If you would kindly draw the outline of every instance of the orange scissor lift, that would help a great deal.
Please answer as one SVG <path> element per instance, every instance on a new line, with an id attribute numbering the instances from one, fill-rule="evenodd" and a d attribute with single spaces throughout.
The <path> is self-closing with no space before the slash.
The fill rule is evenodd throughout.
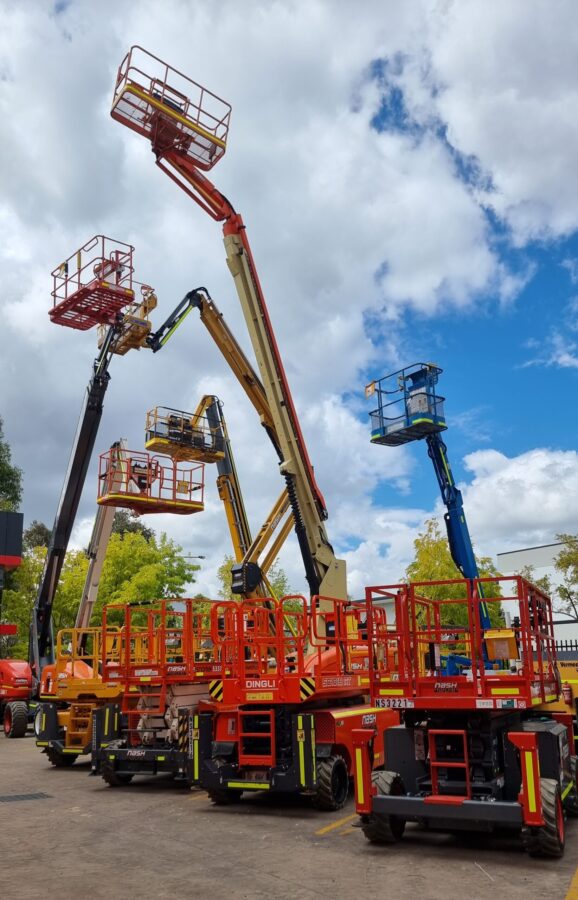
<path id="1" fill-rule="evenodd" d="M 374 765 L 382 763 L 383 731 L 400 720 L 396 711 L 368 706 L 364 699 L 369 687 L 369 655 L 364 605 L 325 597 L 314 597 L 310 605 L 301 595 L 276 599 L 215 603 L 211 612 L 211 636 L 216 654 L 227 662 L 222 674 L 208 685 L 212 708 L 202 705 L 198 731 L 199 783 L 216 803 L 235 802 L 246 791 L 309 794 L 320 809 L 339 809 L 344 805 L 354 768 L 353 731 L 361 727 L 371 728 L 375 734 Z"/>
<path id="2" fill-rule="evenodd" d="M 216 653 L 211 638 L 209 604 L 203 600 L 177 598 L 132 604 L 108 604 L 103 611 L 103 651 L 102 666 L 103 678 L 121 687 L 122 701 L 100 709 L 95 718 L 92 763 L 92 773 L 100 774 L 109 785 L 118 786 L 130 782 L 135 775 L 167 772 L 189 784 L 198 781 L 198 758 L 192 753 L 198 745 L 192 739 L 193 729 L 199 725 L 197 711 L 200 701 L 209 699 L 208 683 L 223 673 L 225 659 Z"/>
<path id="3" fill-rule="evenodd" d="M 441 829 L 486 831 L 509 829 L 513 835 L 521 832 L 527 848 L 532 855 L 561 856 L 564 848 L 565 814 L 578 815 L 576 765 L 572 713 L 557 712 L 554 706 L 560 692 L 550 598 L 528 581 L 519 576 L 370 587 L 366 591 L 368 631 L 373 650 L 370 660 L 371 695 L 375 705 L 403 710 L 403 724 L 384 733 L 385 769 L 370 773 L 373 735 L 360 729 L 355 736 L 355 752 L 360 762 L 356 774 L 356 804 L 365 836 L 373 843 L 391 843 L 401 838 L 407 821 L 418 821 Z M 480 614 L 481 601 L 494 610 L 493 620 L 501 624 L 484 628 Z M 447 663 L 452 657 L 462 660 L 457 671 Z"/>

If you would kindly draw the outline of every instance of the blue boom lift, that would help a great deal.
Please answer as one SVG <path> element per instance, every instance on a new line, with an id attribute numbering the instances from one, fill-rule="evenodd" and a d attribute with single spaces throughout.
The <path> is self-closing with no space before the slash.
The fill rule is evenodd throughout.
<path id="1" fill-rule="evenodd" d="M 461 492 L 456 485 L 449 462 L 446 445 L 440 434 L 447 429 L 444 412 L 445 398 L 437 393 L 436 388 L 442 368 L 430 363 L 416 363 L 368 384 L 365 397 L 377 396 L 378 406 L 371 413 L 371 443 L 389 446 L 397 446 L 418 440 L 425 439 L 446 509 L 444 516 L 452 559 L 463 577 L 471 581 L 480 577 L 466 520 Z M 446 674 L 455 674 L 460 665 L 469 665 L 469 660 L 452 655 L 447 661 Z M 482 599 L 480 603 L 480 620 L 483 630 L 491 627 L 488 605 Z"/>

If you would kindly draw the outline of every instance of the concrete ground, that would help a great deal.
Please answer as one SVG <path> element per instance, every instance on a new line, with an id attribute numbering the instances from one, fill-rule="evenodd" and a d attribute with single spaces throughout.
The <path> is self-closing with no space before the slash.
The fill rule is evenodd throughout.
<path id="1" fill-rule="evenodd" d="M 449 897 L 478 898 L 565 898 L 578 864 L 578 820 L 568 822 L 566 854 L 561 861 L 529 860 L 516 842 L 478 836 L 458 838 L 419 830 L 410 824 L 400 845 L 375 849 L 366 842 L 360 830 L 351 826 L 355 819 L 352 802 L 337 814 L 315 812 L 304 798 L 294 798 L 288 803 L 254 795 L 236 807 L 214 808 L 203 793 L 186 791 L 163 779 L 137 780 L 130 786 L 112 790 L 99 778 L 89 777 L 87 763 L 58 771 L 51 767 L 29 736 L 19 741 L 0 737 L 0 897 L 4 900 L 23 900 L 54 897 L 58 900 L 124 900 L 156 898 L 214 900 L 242 898 L 269 900 L 314 900 L 318 898 L 418 898 L 422 900 L 445 900 Z"/>

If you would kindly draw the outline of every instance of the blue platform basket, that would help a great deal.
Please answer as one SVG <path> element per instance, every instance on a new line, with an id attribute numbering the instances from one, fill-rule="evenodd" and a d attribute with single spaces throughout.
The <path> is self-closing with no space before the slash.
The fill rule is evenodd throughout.
<path id="1" fill-rule="evenodd" d="M 447 428 L 444 413 L 444 398 L 436 393 L 436 386 L 441 369 L 433 364 L 417 363 L 372 382 L 366 389 L 366 396 L 377 395 L 378 405 L 371 413 L 371 442 L 388 446 L 397 446 L 425 438 L 429 435 L 443 431 Z"/>

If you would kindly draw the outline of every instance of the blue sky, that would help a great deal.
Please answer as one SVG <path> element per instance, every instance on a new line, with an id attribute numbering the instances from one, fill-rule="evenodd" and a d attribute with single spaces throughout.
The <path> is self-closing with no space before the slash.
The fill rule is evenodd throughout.
<path id="1" fill-rule="evenodd" d="M 515 303 L 503 305 L 489 295 L 485 309 L 474 308 L 466 314 L 457 315 L 452 311 L 437 317 L 436 322 L 414 313 L 406 314 L 403 341 L 420 361 L 433 361 L 444 368 L 438 389 L 446 398 L 446 414 L 449 430 L 445 436 L 454 473 L 459 481 L 468 477 L 462 461 L 464 456 L 484 446 L 494 447 L 510 457 L 536 447 L 574 450 L 578 445 L 578 425 L 573 413 L 578 382 L 578 356 L 564 364 L 556 362 L 555 334 L 561 335 L 567 347 L 575 340 L 578 321 L 572 302 L 578 290 L 565 263 L 578 258 L 578 238 L 574 236 L 549 246 L 538 245 L 524 248 L 524 264 L 532 266 L 533 274 Z M 408 501 L 433 504 L 438 491 L 425 446 L 418 442 L 411 449 L 418 463 L 412 474 Z M 383 503 L 395 503 L 395 489 L 382 485 L 378 496 Z M 388 371 L 372 367 L 367 373 L 367 381 Z M 408 364 L 415 360 L 407 358 L 402 361 Z"/>

